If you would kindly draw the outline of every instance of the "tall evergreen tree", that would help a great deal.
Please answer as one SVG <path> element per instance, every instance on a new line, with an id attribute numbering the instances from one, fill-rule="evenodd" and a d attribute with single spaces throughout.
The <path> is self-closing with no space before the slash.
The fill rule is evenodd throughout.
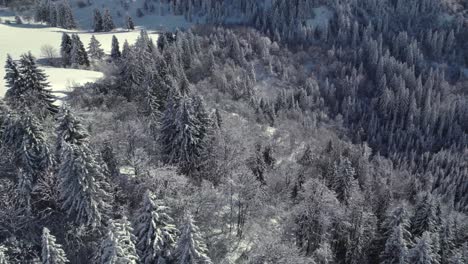
<path id="1" fill-rule="evenodd" d="M 62 35 L 61 47 L 60 51 L 62 59 L 62 65 L 65 67 L 71 65 L 71 59 L 72 43 L 72 39 L 68 34 L 64 32 Z"/>
<path id="2" fill-rule="evenodd" d="M 89 66 L 89 62 L 88 55 L 86 51 L 82 42 L 77 34 L 73 34 L 72 37 L 72 45 L 70 61 L 72 66 Z"/>
<path id="3" fill-rule="evenodd" d="M 419 201 L 416 206 L 414 215 L 412 219 L 412 232 L 414 236 L 420 236 L 426 231 L 432 232 L 436 232 L 438 227 L 437 226 L 436 217 L 437 219 L 436 212 L 436 208 L 434 199 L 430 193 L 427 192 L 422 194 Z"/>
<path id="4" fill-rule="evenodd" d="M 135 26 L 133 20 L 131 16 L 127 16 L 126 21 L 126 28 L 129 30 L 134 30 L 135 28 Z"/>
<path id="5" fill-rule="evenodd" d="M 90 42 L 88 46 L 88 54 L 91 59 L 100 60 L 105 56 L 103 55 L 105 55 L 100 43 L 95 37 L 94 35 L 93 35 L 90 40 Z"/>
<path id="6" fill-rule="evenodd" d="M 333 187 L 337 194 L 337 198 L 342 202 L 343 202 L 347 205 L 351 198 L 352 193 L 355 189 L 357 187 L 357 183 L 355 178 L 355 171 L 349 159 L 345 157 L 342 157 L 334 164 L 332 176 Z"/>
<path id="7" fill-rule="evenodd" d="M 416 240 L 416 245 L 410 250 L 408 259 L 409 263 L 420 264 L 439 264 L 437 253 L 434 249 L 432 244 L 432 240 L 429 232 L 424 232 L 422 236 Z"/>
<path id="8" fill-rule="evenodd" d="M 181 234 L 177 243 L 177 247 L 175 252 L 177 259 L 176 264 L 212 264 L 211 260 L 207 254 L 208 249 L 201 236 L 199 229 L 195 224 L 192 217 L 189 213 L 186 217 L 185 223 L 181 229 Z"/>
<path id="9" fill-rule="evenodd" d="M 112 38 L 111 59 L 117 59 L 121 57 L 121 54 L 118 40 L 115 35 Z"/>
<path id="10" fill-rule="evenodd" d="M 1 245 L 0 246 L 0 264 L 9 264 L 9 261 L 8 261 L 6 253 L 7 249 L 5 246 Z"/>
<path id="11" fill-rule="evenodd" d="M 108 32 L 112 31 L 115 27 L 115 25 L 113 21 L 113 19 L 108 8 L 104 12 L 102 25 L 103 29 L 103 31 Z"/>
<path id="12" fill-rule="evenodd" d="M 107 234 L 105 238 L 101 244 L 101 264 L 118 264 L 122 263 L 129 264 L 135 264 L 139 263 L 139 258 L 138 258 L 134 242 L 135 239 L 132 233 L 132 228 L 129 222 L 125 216 L 124 218 L 116 221 L 110 220 Z"/>
<path id="13" fill-rule="evenodd" d="M 168 214 L 168 207 L 164 206 L 161 201 L 157 200 L 155 196 L 151 191 L 146 191 L 142 206 L 135 224 L 136 226 L 135 232 L 137 237 L 137 242 L 136 244 L 142 263 L 167 263 L 167 261 L 171 259 L 176 240 L 177 229 L 173 223 L 173 219 Z"/>
<path id="14" fill-rule="evenodd" d="M 195 166 L 203 148 L 203 139 L 201 133 L 202 129 L 202 125 L 197 118 L 194 110 L 193 101 L 189 96 L 184 96 L 178 100 L 175 95 L 171 95 L 162 117 L 161 126 L 161 135 L 160 139 L 162 146 L 162 150 L 164 157 L 164 161 L 169 164 L 177 164 L 183 173 L 189 173 Z"/>
<path id="15" fill-rule="evenodd" d="M 43 71 L 37 67 L 35 60 L 31 53 L 21 55 L 18 71 L 20 75 L 20 84 L 24 93 L 22 95 L 25 101 L 26 106 L 33 111 L 38 113 L 38 116 L 43 117 L 48 115 L 58 113 L 58 108 L 55 104 L 55 98 L 48 89 L 49 85 L 47 78 Z"/>
<path id="16" fill-rule="evenodd" d="M 47 228 L 43 228 L 42 239 L 42 255 L 41 253 L 42 264 L 61 264 L 68 263 L 69 261 L 66 256 L 65 253 L 60 244 L 56 243 L 56 238 L 52 235 L 51 235 L 49 230 Z"/>
<path id="17" fill-rule="evenodd" d="M 102 32 L 103 30 L 103 19 L 101 13 L 98 9 L 95 9 L 94 11 L 94 15 L 93 26 L 94 32 Z"/>
<path id="18" fill-rule="evenodd" d="M 6 74 L 4 78 L 6 83 L 7 90 L 5 95 L 5 99 L 7 103 L 16 108 L 22 103 L 22 96 L 24 92 L 23 86 L 21 84 L 21 75 L 20 75 L 17 63 L 13 60 L 8 53 L 5 68 Z"/>
<path id="19" fill-rule="evenodd" d="M 58 125 L 56 129 L 57 140 L 56 141 L 56 156 L 60 157 L 62 150 L 62 145 L 65 143 L 76 145 L 81 145 L 86 144 L 88 134 L 83 127 L 80 119 L 75 117 L 68 107 L 64 106 L 60 110 L 58 121 Z"/>
<path id="20" fill-rule="evenodd" d="M 404 227 L 398 224 L 393 230 L 390 236 L 385 245 L 385 249 L 381 256 L 381 264 L 406 264 L 407 257 L 408 253 L 408 249 L 404 237 Z"/>

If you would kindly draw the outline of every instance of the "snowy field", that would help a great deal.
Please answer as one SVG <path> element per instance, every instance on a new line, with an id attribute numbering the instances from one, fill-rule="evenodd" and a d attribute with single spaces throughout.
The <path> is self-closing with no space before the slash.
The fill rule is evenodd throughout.
<path id="1" fill-rule="evenodd" d="M 77 33 L 80 37 L 86 48 L 91 37 L 94 34 L 98 40 L 102 45 L 102 47 L 106 53 L 110 53 L 112 36 L 115 35 L 118 39 L 121 47 L 126 39 L 131 45 L 139 35 L 139 30 L 129 32 L 125 31 L 121 31 L 108 33 L 97 33 L 97 34 L 84 31 L 66 30 L 59 28 L 54 28 L 36 24 L 10 25 L 4 24 L 5 20 L 14 19 L 6 14 L 0 14 L 0 19 L 4 22 L 0 24 L 0 74 L 1 78 L 0 83 L 0 96 L 3 96 L 5 92 L 5 84 L 3 78 L 5 74 L 4 65 L 8 53 L 16 60 L 20 55 L 29 51 L 37 58 L 41 58 L 41 47 L 47 44 L 53 46 L 59 53 L 62 34 L 63 32 L 72 33 Z M 52 90 L 59 93 L 68 90 L 70 86 L 94 81 L 104 76 L 101 72 L 73 69 L 46 67 L 41 67 L 49 77 Z M 153 40 L 157 41 L 157 35 L 153 33 L 149 32 Z"/>

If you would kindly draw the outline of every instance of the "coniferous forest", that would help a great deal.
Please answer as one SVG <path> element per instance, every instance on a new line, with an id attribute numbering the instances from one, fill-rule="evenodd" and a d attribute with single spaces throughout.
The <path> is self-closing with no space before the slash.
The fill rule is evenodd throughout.
<path id="1" fill-rule="evenodd" d="M 205 264 L 374 264 L 467 264 L 468 257 L 468 1 L 454 0 L 144 0 L 139 12 L 146 17 L 167 7 L 167 12 L 197 22 L 190 28 L 154 33 L 142 29 L 136 43 L 120 42 L 114 35 L 110 54 L 105 54 L 98 40 L 93 36 L 89 44 L 81 41 L 79 35 L 63 33 L 62 42 L 55 44 L 60 53 L 60 67 L 98 69 L 105 74 L 99 81 L 76 87 L 59 100 L 51 91 L 48 80 L 32 53 L 7 58 L 5 81 L 7 90 L 0 102 L 0 263 Z M 67 1 L 40 1 L 33 6 L 36 20 L 68 29 L 78 27 Z M 116 27 L 108 10 L 95 9 L 93 32 L 111 31 Z M 125 21 L 128 31 L 136 27 L 129 15 Z"/>

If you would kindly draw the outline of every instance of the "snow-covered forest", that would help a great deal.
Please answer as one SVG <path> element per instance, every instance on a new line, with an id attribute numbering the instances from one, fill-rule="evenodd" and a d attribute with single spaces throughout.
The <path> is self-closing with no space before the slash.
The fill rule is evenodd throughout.
<path id="1" fill-rule="evenodd" d="M 55 1 L 49 0 L 27 1 L 5 0 L 0 4 L 18 16 L 0 29 L 18 27 L 30 20 L 31 30 L 53 29 L 61 38 L 50 42 L 56 54 L 17 51 L 5 52 L 5 94 L 0 100 L 0 263 L 201 264 L 373 264 L 468 264 L 468 1 L 456 0 L 219 0 Z M 57 78 L 43 69 L 94 71 L 103 77 L 74 86 L 59 98 L 49 80 Z M 134 34 L 135 38 L 122 38 L 122 34 Z M 4 44 L 8 39 L 0 39 L 0 53 Z"/>

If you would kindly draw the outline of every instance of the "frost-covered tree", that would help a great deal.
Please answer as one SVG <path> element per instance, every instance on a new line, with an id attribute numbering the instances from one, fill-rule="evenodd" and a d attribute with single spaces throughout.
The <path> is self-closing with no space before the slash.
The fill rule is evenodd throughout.
<path id="1" fill-rule="evenodd" d="M 90 40 L 90 42 L 88 46 L 88 54 L 91 59 L 100 60 L 105 56 L 104 51 L 101 47 L 101 45 L 94 35 L 93 35 Z"/>
<path id="2" fill-rule="evenodd" d="M 190 172 L 195 166 L 203 148 L 203 139 L 201 134 L 203 125 L 197 118 L 194 108 L 193 101 L 189 96 L 183 96 L 178 99 L 175 95 L 171 95 L 167 104 L 166 109 L 163 114 L 161 122 L 161 132 L 160 141 L 162 145 L 162 149 L 164 161 L 169 164 L 175 164 L 179 166 L 184 173 Z"/>
<path id="3" fill-rule="evenodd" d="M 357 186 L 357 182 L 355 178 L 355 171 L 349 159 L 345 157 L 341 157 L 338 161 L 336 161 L 333 167 L 332 177 L 333 187 L 337 194 L 338 199 L 346 204 L 348 204 L 351 198 L 352 193 Z"/>
<path id="4" fill-rule="evenodd" d="M 436 207 L 435 203 L 434 198 L 430 193 L 423 193 L 421 196 L 419 201 L 416 206 L 414 215 L 412 219 L 412 232 L 414 236 L 421 236 L 425 231 L 434 232 L 438 230 L 437 222 Z"/>
<path id="5" fill-rule="evenodd" d="M 72 66 L 89 66 L 89 62 L 88 55 L 82 42 L 77 34 L 73 34 L 72 37 L 72 47 L 70 55 L 70 61 Z"/>
<path id="6" fill-rule="evenodd" d="M 8 261 L 6 253 L 7 249 L 5 246 L 1 245 L 0 246 L 0 264 L 9 264 L 9 261 Z"/>
<path id="7" fill-rule="evenodd" d="M 386 242 L 384 250 L 380 257 L 382 264 L 405 264 L 407 260 L 408 250 L 407 244 L 404 238 L 404 227 L 400 224 L 394 228 L 390 236 Z"/>
<path id="8" fill-rule="evenodd" d="M 105 218 L 109 207 L 108 203 L 110 199 L 108 192 L 108 185 L 105 178 L 104 170 L 97 160 L 94 154 L 88 146 L 87 135 L 82 128 L 79 120 L 74 117 L 69 111 L 65 109 L 62 114 L 57 130 L 58 138 L 59 142 L 56 147 L 60 147 L 59 153 L 60 164 L 58 173 L 60 181 L 60 197 L 62 201 L 62 209 L 66 211 L 68 217 L 77 223 L 95 227 L 100 226 L 102 222 Z"/>
<path id="9" fill-rule="evenodd" d="M 62 35 L 61 46 L 60 51 L 62 59 L 62 65 L 65 67 L 70 65 L 71 63 L 71 53 L 73 44 L 72 43 L 72 39 L 68 34 L 64 32 Z"/>
<path id="10" fill-rule="evenodd" d="M 115 27 L 115 23 L 114 25 L 113 19 L 108 8 L 104 12 L 104 14 L 102 20 L 102 27 L 103 31 L 108 32 L 112 31 Z"/>
<path id="11" fill-rule="evenodd" d="M 72 9 L 68 1 L 66 0 L 65 0 L 59 4 L 58 7 L 57 18 L 58 16 L 57 22 L 58 26 L 67 29 L 72 29 L 77 27 L 77 26 L 73 13 Z"/>
<path id="12" fill-rule="evenodd" d="M 115 35 L 112 37 L 112 41 L 111 54 L 110 54 L 112 59 L 117 59 L 121 57 L 121 54 L 118 40 Z"/>
<path id="13" fill-rule="evenodd" d="M 42 264 L 62 264 L 70 262 L 67 258 L 65 253 L 61 245 L 56 242 L 56 238 L 51 234 L 50 233 L 49 229 L 45 228 L 43 228 L 42 239 L 42 252 L 41 256 Z"/>
<path id="14" fill-rule="evenodd" d="M 432 244 L 432 240 L 429 232 L 424 232 L 422 236 L 416 240 L 415 246 L 411 249 L 409 253 L 408 262 L 413 264 L 439 264 L 437 253 L 434 249 Z"/>
<path id="15" fill-rule="evenodd" d="M 187 214 L 184 224 L 181 229 L 181 234 L 177 242 L 177 247 L 175 252 L 177 264 L 212 264 L 211 260 L 208 255 L 208 250 L 206 245 L 201 235 L 199 228 L 196 226 L 192 216 L 189 214 Z"/>
<path id="16" fill-rule="evenodd" d="M 25 92 L 21 84 L 21 78 L 17 64 L 8 53 L 5 68 L 6 73 L 4 79 L 6 83 L 7 90 L 5 95 L 5 99 L 7 103 L 15 107 L 22 103 L 22 94 Z"/>
<path id="17" fill-rule="evenodd" d="M 147 191 L 145 194 L 142 207 L 139 212 L 138 217 L 135 223 L 135 233 L 137 237 L 136 245 L 142 263 L 148 264 L 151 263 L 165 263 L 173 257 L 172 255 L 176 240 L 177 230 L 173 223 L 173 219 L 168 215 L 169 208 L 163 205 L 161 201 L 156 199 L 155 195 L 151 191 Z"/>
<path id="18" fill-rule="evenodd" d="M 135 29 L 135 25 L 131 16 L 127 16 L 126 21 L 126 28 L 129 30 L 133 30 Z"/>
<path id="19" fill-rule="evenodd" d="M 117 220 L 110 220 L 106 237 L 104 239 L 101 244 L 100 253 L 101 251 L 100 263 L 105 264 L 135 264 L 139 263 L 139 258 L 138 258 L 134 242 L 135 240 L 134 236 L 132 233 L 132 228 L 129 222 L 125 216 L 123 219 Z"/>
<path id="20" fill-rule="evenodd" d="M 93 26 L 94 32 L 99 32 L 103 31 L 103 19 L 101 13 L 98 9 L 95 9 L 94 11 Z"/>

